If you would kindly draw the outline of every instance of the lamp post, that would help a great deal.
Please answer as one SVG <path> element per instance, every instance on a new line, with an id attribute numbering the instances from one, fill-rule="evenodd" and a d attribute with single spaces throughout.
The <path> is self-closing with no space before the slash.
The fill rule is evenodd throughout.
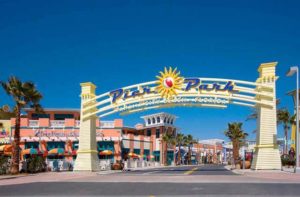
<path id="1" fill-rule="evenodd" d="M 299 71 L 298 66 L 292 66 L 294 67 L 290 67 L 290 68 L 286 75 L 287 76 L 289 77 L 294 75 L 296 72 L 296 140 L 295 144 L 296 150 L 296 158 L 295 173 L 300 173 L 299 158 L 299 124 Z"/>

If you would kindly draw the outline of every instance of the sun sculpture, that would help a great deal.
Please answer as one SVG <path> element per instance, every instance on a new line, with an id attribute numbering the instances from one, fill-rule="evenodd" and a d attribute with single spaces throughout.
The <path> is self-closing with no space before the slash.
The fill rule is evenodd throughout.
<path id="1" fill-rule="evenodd" d="M 180 73 L 181 72 L 177 71 L 177 68 L 173 69 L 170 66 L 168 70 L 165 66 L 164 71 L 165 72 L 160 72 L 160 75 L 155 77 L 158 79 L 157 82 L 158 86 L 157 84 L 156 91 L 164 98 L 169 99 L 176 95 L 177 95 L 177 90 L 180 90 L 184 79 L 181 76 L 180 78 Z"/>

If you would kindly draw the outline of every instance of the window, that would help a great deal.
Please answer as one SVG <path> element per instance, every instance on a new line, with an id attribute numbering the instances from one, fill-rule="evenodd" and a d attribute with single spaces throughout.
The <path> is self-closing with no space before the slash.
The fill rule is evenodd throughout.
<path id="1" fill-rule="evenodd" d="M 65 147 L 65 142 L 48 142 L 47 145 L 47 150 L 49 151 L 56 148 L 60 148 L 64 149 Z"/>
<path id="2" fill-rule="evenodd" d="M 160 123 L 160 117 L 157 117 L 157 123 Z"/>
<path id="3" fill-rule="evenodd" d="M 154 160 L 157 162 L 161 161 L 160 160 L 160 151 L 155 151 L 153 152 Z"/>
<path id="4" fill-rule="evenodd" d="M 147 136 L 151 136 L 151 130 L 149 128 L 147 131 L 147 135 L 146 133 Z"/>
<path id="5" fill-rule="evenodd" d="M 34 120 L 38 120 L 40 118 L 50 118 L 50 114 L 41 114 L 33 113 L 31 116 L 32 119 Z"/>
<path id="6" fill-rule="evenodd" d="M 170 122 L 170 118 L 168 118 L 167 122 L 169 125 Z"/>
<path id="7" fill-rule="evenodd" d="M 170 123 L 173 124 L 173 120 L 172 118 Z"/>
<path id="8" fill-rule="evenodd" d="M 39 149 L 39 142 L 26 142 L 25 145 L 25 149 L 33 148 L 38 149 Z"/>
<path id="9" fill-rule="evenodd" d="M 148 120 L 148 125 L 152 124 L 151 123 L 150 117 Z"/>
<path id="10" fill-rule="evenodd" d="M 166 123 L 166 118 L 164 118 L 164 123 Z"/>
<path id="11" fill-rule="evenodd" d="M 159 138 L 160 136 L 160 129 L 156 129 L 156 138 Z"/>
<path id="12" fill-rule="evenodd" d="M 57 120 L 61 120 L 70 119 L 74 118 L 74 114 L 54 114 L 54 119 Z"/>
<path id="13" fill-rule="evenodd" d="M 153 117 L 152 119 L 152 123 L 155 124 L 155 118 Z"/>

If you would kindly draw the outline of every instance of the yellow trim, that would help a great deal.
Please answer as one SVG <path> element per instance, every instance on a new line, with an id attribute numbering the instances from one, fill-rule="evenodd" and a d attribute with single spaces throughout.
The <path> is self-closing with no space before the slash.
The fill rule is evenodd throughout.
<path id="1" fill-rule="evenodd" d="M 258 72 L 261 72 L 262 70 L 262 68 L 275 67 L 277 67 L 275 66 L 279 63 L 277 62 L 270 62 L 268 63 L 264 63 L 260 64 L 259 69 L 258 67 Z"/>
<path id="2" fill-rule="evenodd" d="M 98 151 L 96 150 L 78 150 L 77 153 L 98 153 Z"/>
<path id="3" fill-rule="evenodd" d="M 96 85 L 91 82 L 83 82 L 85 83 L 80 83 L 80 86 L 83 87 L 87 86 L 91 86 L 95 88 L 96 88 Z"/>
<path id="4" fill-rule="evenodd" d="M 278 146 L 275 144 L 261 144 L 263 145 L 258 145 L 254 147 L 256 148 L 275 148 Z"/>

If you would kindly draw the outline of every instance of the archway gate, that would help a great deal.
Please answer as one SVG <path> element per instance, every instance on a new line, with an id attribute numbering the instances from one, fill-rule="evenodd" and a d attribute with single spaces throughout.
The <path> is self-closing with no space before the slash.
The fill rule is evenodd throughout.
<path id="1" fill-rule="evenodd" d="M 96 120 L 114 113 L 127 114 L 151 109 L 181 106 L 226 108 L 228 104 L 233 104 L 255 108 L 258 114 L 255 154 L 252 164 L 252 169 L 281 169 L 281 163 L 279 151 L 277 144 L 277 136 L 276 95 L 276 83 L 277 77 L 275 73 L 277 62 L 261 64 L 258 69 L 259 76 L 256 82 L 226 79 L 212 78 L 185 78 L 181 77 L 177 69 L 167 68 L 157 76 L 157 80 L 130 86 L 118 89 L 96 96 L 95 94 L 96 86 L 90 82 L 85 83 L 81 83 L 81 118 L 80 123 L 79 146 L 74 171 L 98 171 L 98 161 L 96 145 Z"/>

